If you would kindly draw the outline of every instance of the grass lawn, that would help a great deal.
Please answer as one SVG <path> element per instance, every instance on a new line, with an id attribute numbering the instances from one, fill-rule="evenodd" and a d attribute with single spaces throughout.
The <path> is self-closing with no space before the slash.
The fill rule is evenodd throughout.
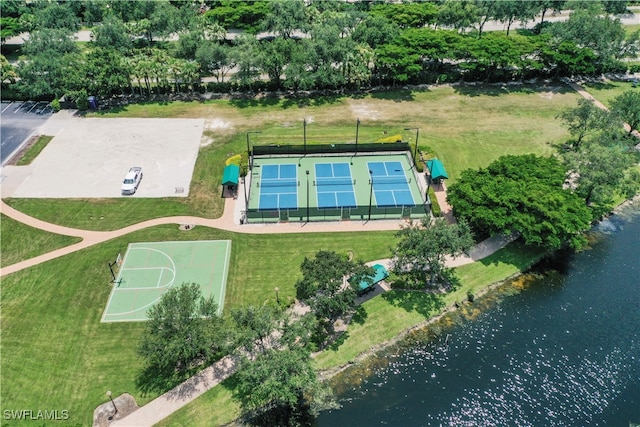
<path id="1" fill-rule="evenodd" d="M 32 146 L 28 148 L 27 152 L 21 157 L 17 163 L 18 166 L 29 165 L 54 137 L 52 136 L 41 135 L 38 139 Z"/>
<path id="2" fill-rule="evenodd" d="M 185 118 L 206 117 L 204 140 L 195 168 L 189 198 L 142 199 L 128 198 L 76 200 L 34 199 L 6 199 L 7 203 L 17 209 L 43 220 L 68 226 L 94 230 L 115 229 L 151 218 L 175 215 L 194 215 L 212 218 L 220 217 L 223 207 L 219 185 L 225 160 L 228 156 L 246 150 L 246 132 L 257 130 L 263 133 L 251 135 L 251 144 L 303 144 L 303 119 L 307 120 L 307 143 L 339 143 L 355 141 L 356 119 L 360 119 L 359 142 L 371 142 L 388 135 L 401 134 L 404 140 L 414 142 L 415 131 L 404 131 L 405 127 L 420 127 L 419 145 L 431 147 L 433 152 L 424 154 L 440 157 L 453 183 L 464 169 L 484 167 L 501 155 L 532 153 L 544 155 L 553 153 L 553 144 L 568 138 L 569 134 L 556 117 L 561 110 L 577 105 L 578 95 L 564 86 L 542 87 L 509 87 L 443 86 L 424 90 L 403 90 L 365 95 L 354 99 L 342 96 L 292 100 L 269 98 L 225 101 L 153 103 L 127 106 L 111 112 L 89 113 L 96 117 L 176 117 Z"/>
<path id="3" fill-rule="evenodd" d="M 603 103 L 605 106 L 610 107 L 610 101 L 625 92 L 631 90 L 636 90 L 640 91 L 640 87 L 633 88 L 631 82 L 625 82 L 609 81 L 605 83 L 588 83 L 583 85 L 587 91 L 599 101 Z"/>
<path id="4" fill-rule="evenodd" d="M 232 253 L 225 304 L 227 308 L 249 303 L 260 304 L 274 297 L 274 287 L 278 285 L 282 299 L 294 298 L 294 282 L 299 274 L 299 266 L 304 256 L 312 256 L 319 250 L 353 251 L 355 257 L 368 260 L 389 257 L 392 232 L 383 232 L 252 236 L 199 227 L 186 233 L 168 225 L 146 229 L 2 278 L 2 344 L 3 356 L 0 361 L 2 376 L 1 390 L 3 409 L 44 408 L 69 409 L 70 419 L 67 424 L 90 424 L 93 410 L 106 399 L 105 392 L 110 389 L 116 396 L 126 391 L 135 396 L 138 403 L 143 404 L 155 397 L 160 391 L 144 395 L 135 382 L 142 363 L 135 351 L 144 327 L 144 323 L 119 323 L 101 324 L 100 319 L 110 291 L 107 263 L 119 252 L 123 252 L 129 242 L 179 240 L 232 239 Z M 14 228 L 3 232 L 3 240 L 13 238 L 33 231 Z"/>
<path id="5" fill-rule="evenodd" d="M 81 240 L 80 238 L 56 234 L 36 229 L 16 221 L 4 215 L 0 215 L 0 234 L 2 237 L 0 240 L 0 266 L 4 267 L 78 242 Z"/>

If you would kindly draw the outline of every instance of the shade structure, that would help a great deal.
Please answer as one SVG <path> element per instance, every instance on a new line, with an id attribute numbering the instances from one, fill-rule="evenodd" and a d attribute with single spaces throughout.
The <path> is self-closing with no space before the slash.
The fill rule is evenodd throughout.
<path id="1" fill-rule="evenodd" d="M 239 173 L 240 169 L 238 165 L 231 164 L 225 167 L 223 172 L 222 185 L 238 185 L 239 177 Z"/>
<path id="2" fill-rule="evenodd" d="M 372 291 L 377 283 L 385 279 L 390 275 L 384 266 L 379 264 L 376 264 L 371 267 L 374 269 L 374 275 L 369 277 L 369 280 L 365 280 L 361 281 L 358 285 L 358 293 L 361 294 Z M 348 281 L 351 282 L 351 279 Z"/>
<path id="3" fill-rule="evenodd" d="M 430 172 L 432 180 L 448 179 L 448 176 L 442 162 L 437 159 L 432 159 L 427 161 L 427 166 Z"/>

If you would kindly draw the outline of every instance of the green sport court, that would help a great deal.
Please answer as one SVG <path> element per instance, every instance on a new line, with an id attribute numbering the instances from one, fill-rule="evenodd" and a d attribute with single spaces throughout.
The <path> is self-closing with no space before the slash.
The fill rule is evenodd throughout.
<path id="1" fill-rule="evenodd" d="M 423 217 L 429 210 L 426 197 L 426 190 L 409 158 L 409 153 L 356 153 L 348 155 L 334 155 L 320 154 L 277 156 L 257 156 L 253 158 L 250 180 L 247 215 L 248 222 L 353 220 L 415 218 Z"/>
<path id="2" fill-rule="evenodd" d="M 198 284 L 204 297 L 213 296 L 221 313 L 224 304 L 231 245 L 231 240 L 222 240 L 218 241 L 182 241 L 129 243 L 101 321 L 110 322 L 147 321 L 147 311 L 172 287 L 191 282 Z"/>

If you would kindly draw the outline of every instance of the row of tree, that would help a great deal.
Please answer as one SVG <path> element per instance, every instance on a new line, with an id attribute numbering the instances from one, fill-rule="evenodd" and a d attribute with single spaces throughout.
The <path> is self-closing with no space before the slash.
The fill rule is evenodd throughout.
<path id="1" fill-rule="evenodd" d="M 550 24 L 536 34 L 485 33 L 482 28 L 490 18 L 510 24 L 516 20 L 531 21 L 536 14 L 563 7 L 563 2 L 551 1 L 466 0 L 462 1 L 392 3 L 312 1 L 308 6 L 301 0 L 263 2 L 89 1 L 82 2 L 35 2 L 27 7 L 21 2 L 7 2 L 7 14 L 3 18 L 15 22 L 7 28 L 29 29 L 30 36 L 22 51 L 25 59 L 15 67 L 3 61 L 2 84 L 28 97 L 57 97 L 82 91 L 103 96 L 130 92 L 144 94 L 206 90 L 201 78 L 213 76 L 218 85 L 214 90 L 254 90 L 258 88 L 301 90 L 332 88 L 357 88 L 369 85 L 407 83 L 428 83 L 446 80 L 495 80 L 597 73 L 628 68 L 622 60 L 636 55 L 640 46 L 637 33 L 627 36 L 619 21 L 603 13 L 605 7 L 626 6 L 626 2 L 573 2 L 575 9 L 567 21 Z M 81 50 L 72 38 L 79 25 L 79 14 L 86 20 L 100 20 L 101 24 L 93 28 L 93 41 Z M 231 41 L 226 32 L 235 26 L 249 29 Z M 258 37 L 249 31 L 269 30 L 269 37 Z M 153 41 L 166 40 L 172 35 L 178 36 L 176 42 Z"/>

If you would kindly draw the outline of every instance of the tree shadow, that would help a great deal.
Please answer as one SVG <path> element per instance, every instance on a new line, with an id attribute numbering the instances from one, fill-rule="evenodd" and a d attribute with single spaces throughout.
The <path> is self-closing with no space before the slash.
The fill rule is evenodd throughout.
<path id="1" fill-rule="evenodd" d="M 384 91 L 376 92 L 378 91 L 371 92 L 371 97 L 374 99 L 387 100 L 397 102 L 407 102 L 415 100 L 414 91 L 409 89 L 399 89 L 397 90 Z"/>
<path id="2" fill-rule="evenodd" d="M 167 371 L 155 366 L 150 365 L 139 371 L 135 380 L 136 386 L 144 395 L 149 394 L 155 394 L 162 393 L 175 387 L 189 376 L 179 376 L 172 372 Z"/>
<path id="3" fill-rule="evenodd" d="M 547 92 L 551 91 L 555 93 L 562 94 L 568 93 L 574 91 L 569 86 L 559 83 L 556 85 L 532 84 L 515 82 L 510 84 L 506 83 L 491 84 L 478 82 L 471 82 L 453 85 L 454 92 L 458 94 L 470 97 L 487 96 L 499 96 L 507 94 L 530 94 Z"/>
<path id="4" fill-rule="evenodd" d="M 368 314 L 366 310 L 363 306 L 359 306 L 356 311 L 351 320 L 353 322 L 359 324 L 364 324 L 368 316 Z"/>
<path id="5" fill-rule="evenodd" d="M 548 253 L 548 249 L 526 246 L 521 240 L 516 240 L 505 247 L 486 257 L 479 260 L 480 263 L 486 266 L 502 264 L 508 264 L 516 266 L 518 269 L 523 270 L 529 268 L 533 262 L 534 263 L 541 259 L 544 255 Z"/>
<path id="6" fill-rule="evenodd" d="M 445 307 L 444 296 L 443 294 L 439 294 L 421 291 L 414 291 L 392 290 L 382 295 L 382 297 L 395 307 L 398 307 L 410 312 L 414 311 L 419 313 L 425 317 L 430 317 L 435 313 L 441 310 Z"/>

